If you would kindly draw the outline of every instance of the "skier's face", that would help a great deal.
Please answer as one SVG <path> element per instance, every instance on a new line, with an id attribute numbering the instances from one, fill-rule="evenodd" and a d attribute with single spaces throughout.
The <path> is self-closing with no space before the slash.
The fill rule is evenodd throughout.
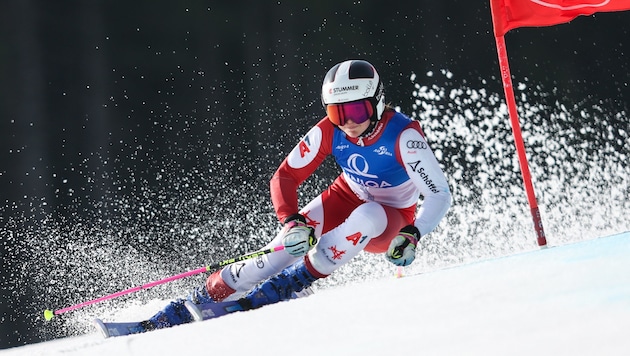
<path id="1" fill-rule="evenodd" d="M 338 128 L 342 130 L 347 136 L 354 138 L 358 137 L 367 130 L 370 124 L 370 120 L 365 121 L 359 124 L 355 123 L 352 119 L 347 119 L 343 126 L 338 126 Z"/>

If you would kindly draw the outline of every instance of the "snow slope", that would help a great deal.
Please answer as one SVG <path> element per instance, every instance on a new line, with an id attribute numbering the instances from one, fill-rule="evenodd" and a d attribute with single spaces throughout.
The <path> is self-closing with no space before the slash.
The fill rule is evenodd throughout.
<path id="1" fill-rule="evenodd" d="M 139 335 L 106 339 L 95 333 L 0 351 L 1 356 L 28 355 L 212 355 L 216 354 L 249 355 L 445 355 L 630 355 L 630 231 L 616 235 L 408 276 L 327 289 L 306 298 L 269 306 L 258 310 L 238 313 L 222 318 Z"/>

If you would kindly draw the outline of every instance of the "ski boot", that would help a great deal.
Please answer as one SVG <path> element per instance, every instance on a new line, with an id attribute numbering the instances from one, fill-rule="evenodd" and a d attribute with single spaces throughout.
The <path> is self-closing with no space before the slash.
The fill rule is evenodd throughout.
<path id="1" fill-rule="evenodd" d="M 315 277 L 307 268 L 304 259 L 286 268 L 278 274 L 268 279 L 255 287 L 244 297 L 239 300 L 239 304 L 241 304 L 244 310 L 255 309 L 265 305 L 287 300 L 293 299 L 305 289 L 309 288 L 314 281 L 325 276 L 319 276 Z"/>
<path id="2" fill-rule="evenodd" d="M 176 300 L 171 302 L 160 311 L 148 320 L 143 322 L 142 326 L 147 330 L 159 329 L 187 323 L 193 321 L 193 317 L 190 311 L 191 308 L 186 306 L 186 303 L 201 304 L 215 302 L 208 294 L 205 286 L 200 286 L 185 298 L 179 298 Z"/>

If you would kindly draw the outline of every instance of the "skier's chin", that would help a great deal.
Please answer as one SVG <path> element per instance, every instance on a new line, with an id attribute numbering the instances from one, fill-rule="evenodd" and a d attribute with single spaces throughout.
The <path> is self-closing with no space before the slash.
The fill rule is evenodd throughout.
<path id="1" fill-rule="evenodd" d="M 355 125 L 357 124 L 350 126 L 348 125 L 341 127 L 342 131 L 348 136 L 352 138 L 356 138 L 360 136 L 365 130 L 367 128 L 365 128 L 361 125 Z"/>

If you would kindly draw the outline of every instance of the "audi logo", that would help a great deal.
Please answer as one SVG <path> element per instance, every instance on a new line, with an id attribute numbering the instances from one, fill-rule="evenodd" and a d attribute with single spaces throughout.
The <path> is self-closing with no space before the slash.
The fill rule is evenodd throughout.
<path id="1" fill-rule="evenodd" d="M 406 142 L 408 143 L 406 144 L 407 148 L 412 149 L 427 149 L 428 147 L 427 143 L 423 141 L 410 141 L 412 140 Z"/>

